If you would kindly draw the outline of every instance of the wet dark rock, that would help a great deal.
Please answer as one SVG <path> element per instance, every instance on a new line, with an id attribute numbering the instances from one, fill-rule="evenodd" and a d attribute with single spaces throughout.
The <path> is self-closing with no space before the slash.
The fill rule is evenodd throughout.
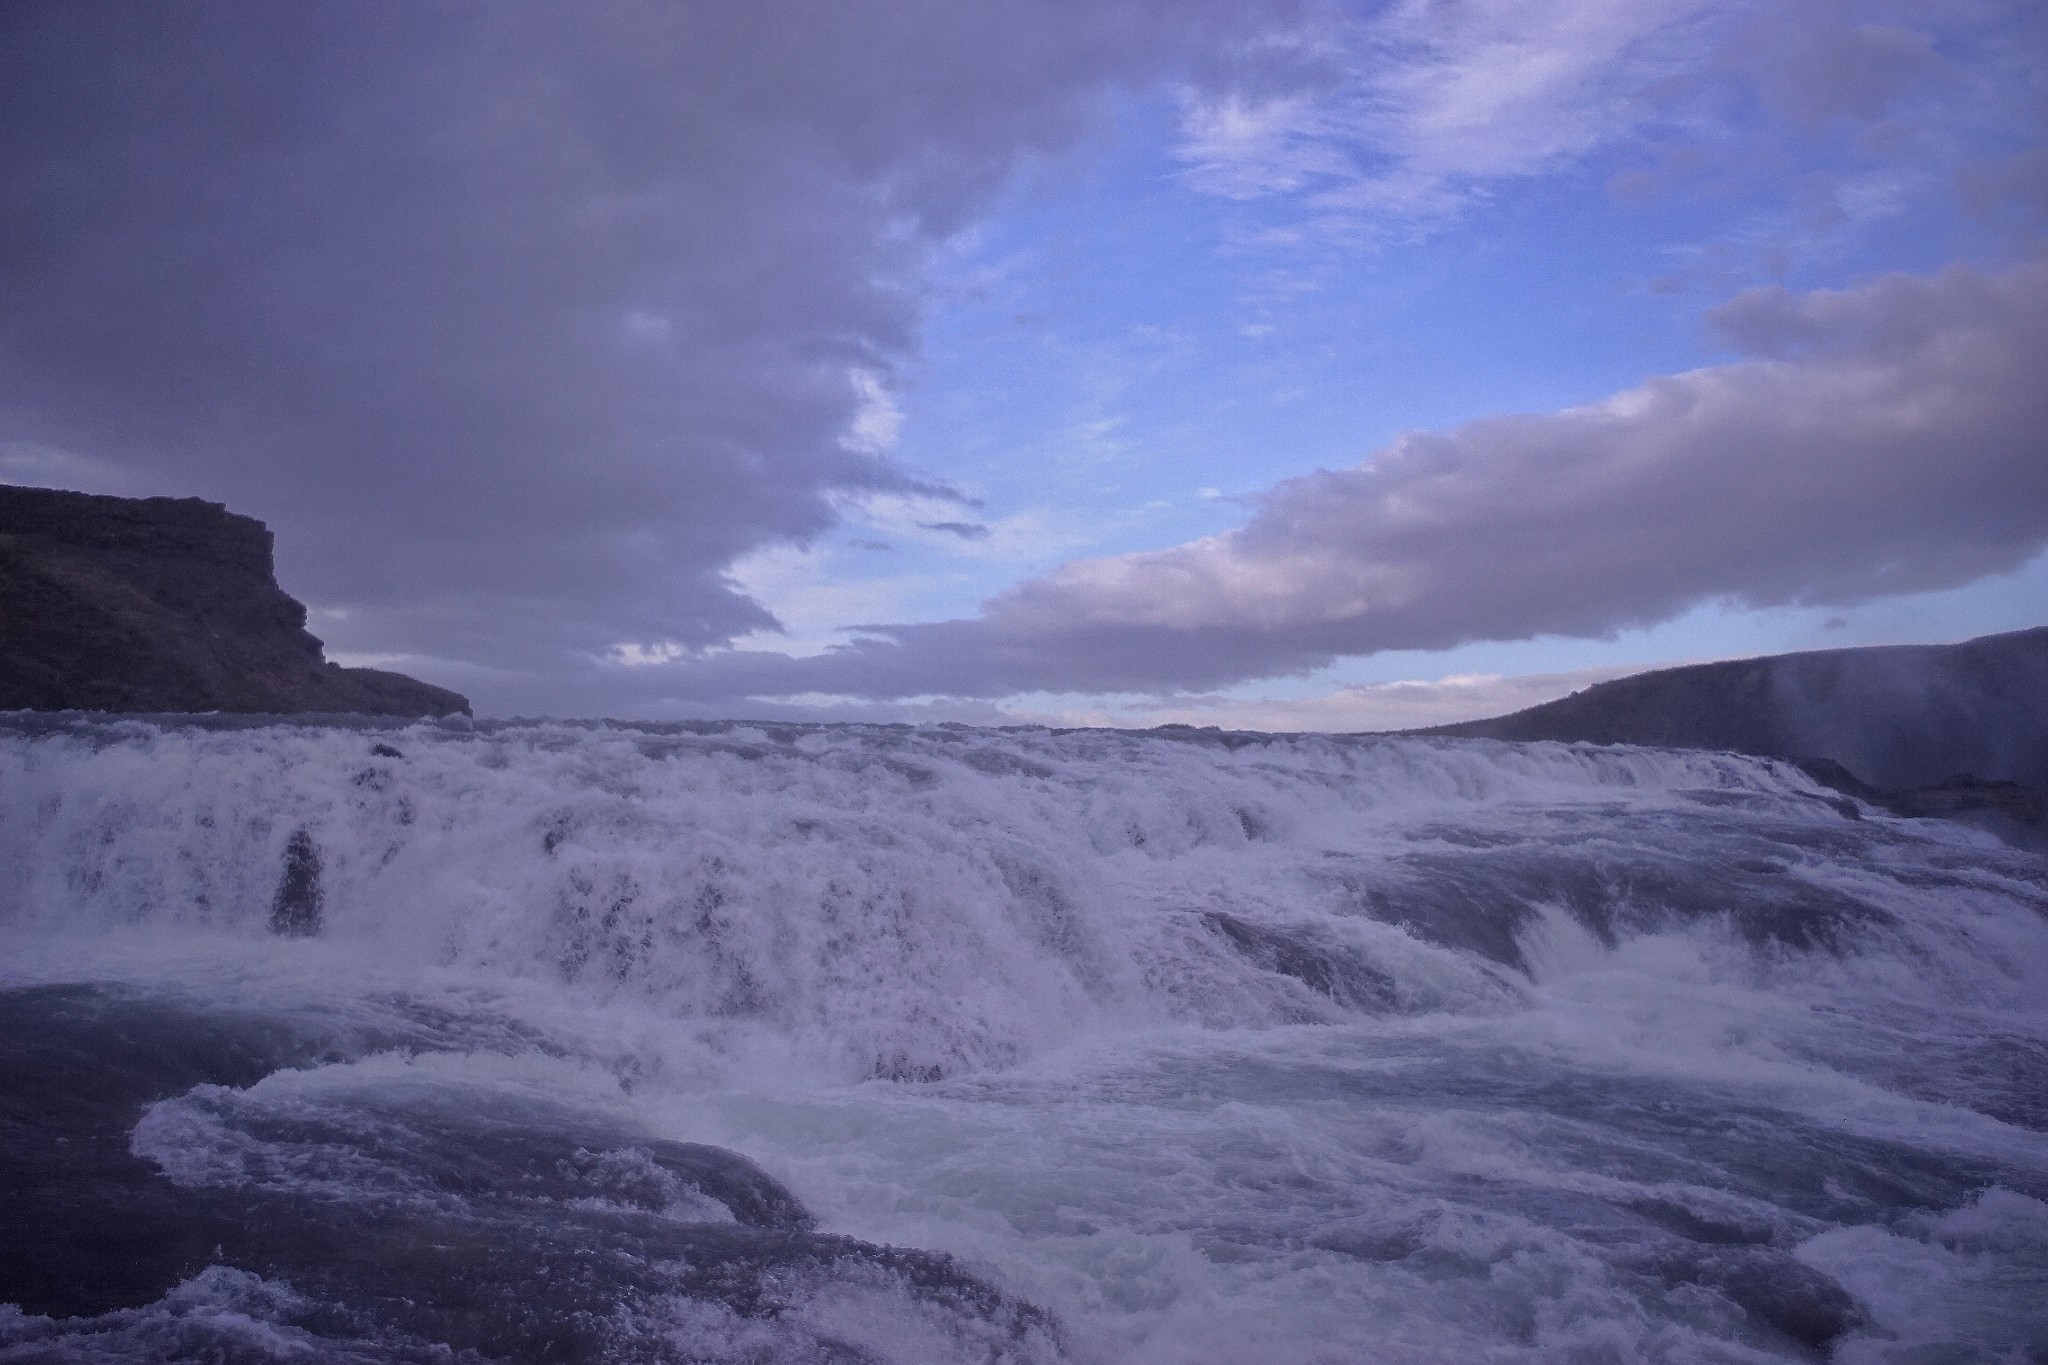
<path id="1" fill-rule="evenodd" d="M 1426 848 L 1373 860 L 1329 859 L 1311 875 L 1339 890 L 1351 912 L 1403 929 L 1422 941 L 1477 955 L 1505 967 L 1526 971 L 1525 936 L 1546 911 L 1563 915 L 1611 947 L 1627 932 L 1655 931 L 1668 926 L 1721 922 L 1754 946 L 1841 952 L 1860 932 L 1896 923 L 1890 911 L 1798 874 L 1770 845 L 1728 832 L 1721 843 L 1727 855 L 1706 865 L 1686 846 L 1659 846 L 1655 827 L 1635 829 L 1628 840 L 1602 840 L 1597 848 L 1574 842 L 1535 842 Z"/>
<path id="2" fill-rule="evenodd" d="M 273 902 L 270 924 L 272 931 L 282 935 L 302 937 L 316 935 L 321 928 L 323 899 L 321 882 L 322 862 L 319 850 L 308 832 L 303 828 L 294 832 L 287 844 L 282 875 Z"/>
<path id="3" fill-rule="evenodd" d="M 1770 1244 L 1777 1237 L 1777 1230 L 1766 1219 L 1722 1211 L 1708 1213 L 1672 1199 L 1645 1196 L 1623 1202 L 1623 1207 L 1654 1224 L 1694 1243 L 1716 1246 L 1753 1246 Z"/>
<path id="4" fill-rule="evenodd" d="M 2048 794 L 2014 781 L 1987 781 L 1964 773 L 1930 786 L 1888 794 L 1884 802 L 1900 814 L 1920 816 L 1949 816 L 1978 811 L 1996 811 L 2032 828 L 2048 823 Z"/>
<path id="5" fill-rule="evenodd" d="M 1291 978 L 1340 1005 L 1355 1009 L 1380 1010 L 1390 1007 L 1398 996 L 1391 977 L 1335 946 L 1316 943 L 1304 935 L 1248 921 L 1222 912 L 1207 912 L 1202 918 L 1246 960 L 1264 969 Z"/>
<path id="6" fill-rule="evenodd" d="M 1715 1290 L 1761 1324 L 1812 1352 L 1824 1355 L 1837 1340 L 1869 1325 L 1868 1316 L 1854 1298 L 1835 1280 L 1782 1252 L 1756 1248 L 1716 1247 L 1668 1261 L 1663 1268 L 1666 1283 L 1696 1283 Z"/>
<path id="7" fill-rule="evenodd" d="M 1950 819 L 1985 829 L 2015 846 L 2048 853 L 2048 789 L 2008 780 L 1985 780 L 1970 774 L 1954 774 L 1940 782 L 1921 787 L 1889 791 L 1868 786 L 1839 766 L 1811 759 L 1798 765 L 1817 781 L 1861 801 L 1904 817 Z"/>
<path id="8" fill-rule="evenodd" d="M 461 695 L 388 671 L 343 667 L 324 661 L 322 642 L 305 630 L 306 611 L 274 579 L 271 532 L 260 522 L 198 499 L 131 499 L 0 485 L 0 709 L 139 712 L 346 713 L 431 716 L 470 712 Z"/>
<path id="9" fill-rule="evenodd" d="M 405 755 L 394 746 L 384 743 L 377 743 L 371 747 L 371 756 L 376 757 L 402 759 Z"/>
<path id="10" fill-rule="evenodd" d="M 1043 1311 L 998 1290 L 941 1254 L 816 1232 L 795 1195 L 739 1153 L 626 1132 L 603 1116 L 458 1089 L 342 1087 L 271 1105 L 247 1088 L 281 1067 L 345 1059 L 393 1045 L 390 1037 L 321 1035 L 284 1020 L 212 1015 L 200 1007 L 98 988 L 62 986 L 0 991 L 0 1227 L 0 1301 L 57 1321 L 38 1328 L 60 1359 L 94 1358 L 94 1339 L 132 1339 L 151 1312 L 169 1321 L 180 1298 L 240 1285 L 265 1319 L 309 1336 L 346 1359 L 591 1361 L 695 1359 L 672 1314 L 678 1301 L 699 1305 L 710 1323 L 750 1323 L 766 1334 L 763 1359 L 868 1361 L 867 1353 L 792 1319 L 813 1298 L 869 1293 L 959 1322 L 962 1341 L 1014 1346 L 1034 1359 L 1057 1347 L 1058 1327 Z M 201 1127 L 175 1129 L 178 1150 L 204 1140 L 206 1120 L 225 1132 L 231 1165 L 173 1179 L 130 1146 L 149 1104 L 185 1105 Z M 262 1358 L 195 1339 L 153 1358 Z M 724 1206 L 730 1219 L 706 1217 L 702 1200 Z M 294 1161 L 318 1173 L 300 1181 Z"/>
<path id="11" fill-rule="evenodd" d="M 1320 871 L 1321 877 L 1343 888 L 1355 912 L 1381 922 L 1396 925 L 1425 942 L 1477 955 L 1502 966 L 1525 968 L 1521 935 L 1539 915 L 1538 902 L 1526 899 L 1524 883 L 1503 883 L 1489 863 L 1472 856 L 1412 854 L 1397 861 L 1384 872 L 1337 865 Z M 1605 938 L 1612 938 L 1604 903 L 1589 893 L 1591 885 L 1567 864 L 1563 881 L 1537 870 L 1531 879 L 1537 894 L 1570 906 L 1575 916 Z"/>
<path id="12" fill-rule="evenodd" d="M 317 1056 L 319 1045 L 266 1023 L 203 1015 L 173 1007 L 149 1006 L 103 988 L 58 985 L 0 990 L 0 1228 L 0 1299 L 32 1313 L 71 1316 L 145 1304 L 202 1266 L 231 1221 L 199 1196 L 179 1189 L 129 1149 L 128 1134 L 147 1103 L 201 1083 L 249 1085 L 275 1069 Z"/>

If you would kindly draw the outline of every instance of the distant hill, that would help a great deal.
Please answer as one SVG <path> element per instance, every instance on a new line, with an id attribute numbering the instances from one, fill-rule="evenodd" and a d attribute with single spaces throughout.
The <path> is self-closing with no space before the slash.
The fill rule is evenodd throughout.
<path id="1" fill-rule="evenodd" d="M 1964 773 L 1983 782 L 2016 782 L 2048 788 L 2048 626 L 1942 646 L 1896 646 L 1809 652 L 1664 669 L 1612 681 L 1507 716 L 1422 730 L 1415 733 L 1515 740 L 1559 740 L 1727 750 L 1774 757 L 1833 760 L 1870 786 L 1895 791 L 1932 786 Z"/>
<path id="2" fill-rule="evenodd" d="M 322 642 L 305 630 L 306 608 L 279 588 L 274 578 L 272 535 L 263 523 L 201 499 L 133 499 L 0 485 L 0 709 L 279 713 L 336 712 L 428 716 L 470 711 L 464 696 L 393 672 L 342 667 L 324 660 Z"/>

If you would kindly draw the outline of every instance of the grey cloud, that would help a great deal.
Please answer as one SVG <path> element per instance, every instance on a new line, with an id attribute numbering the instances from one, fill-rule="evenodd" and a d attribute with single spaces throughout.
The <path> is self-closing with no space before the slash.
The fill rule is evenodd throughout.
<path id="1" fill-rule="evenodd" d="M 1173 80 L 1222 85 L 1284 81 L 1284 49 L 1254 41 L 1296 6 L 1125 0 L 983 6 L 924 0 L 869 7 L 819 0 L 760 3 L 438 3 L 434 0 L 314 0 L 16 5 L 0 19 L 0 444 L 55 452 L 141 491 L 209 495 L 273 523 L 287 588 L 340 612 L 322 627 L 344 649 L 427 652 L 468 676 L 582 677 L 590 655 L 624 639 L 707 647 L 774 621 L 722 575 L 735 558 L 769 541 L 809 539 L 833 524 L 834 496 L 891 491 L 939 492 L 844 437 L 860 406 L 861 373 L 886 378 L 915 345 L 922 254 L 986 203 L 1021 156 L 1060 152 L 1088 131 L 1113 87 Z"/>
<path id="2" fill-rule="evenodd" d="M 2043 292 L 2042 265 L 2036 264 L 1996 278 L 1963 268 L 1953 268 L 1934 280 L 1902 274 L 1887 275 L 1861 288 L 1796 294 L 1778 285 L 1748 290 L 1709 314 L 1709 323 L 1730 345 L 1755 357 L 1842 362 L 1861 366 L 1931 364 L 1944 338 L 1981 340 L 2008 327 L 2025 333 L 2025 318 L 2016 315 L 2029 299 L 2038 300 Z"/>
<path id="3" fill-rule="evenodd" d="M 1775 288 L 1744 293 L 1719 311 L 1718 326 L 1760 358 L 1655 379 L 1597 405 L 1544 415 L 1506 416 L 1401 440 L 1357 467 L 1287 481 L 1268 491 L 1239 530 L 1158 552 L 1076 562 L 996 596 L 974 620 L 888 627 L 847 648 L 803 661 L 731 653 L 649 684 L 709 695 L 999 696 L 1022 691 L 1100 692 L 1198 689 L 1317 667 L 1339 656 L 1554 635 L 1592 637 L 1668 619 L 1702 602 L 1845 605 L 1897 593 L 1946 588 L 2021 565 L 2048 545 L 2048 262 L 2034 261 L 1993 277 L 1960 266 L 1933 277 L 1888 276 L 1856 289 L 1796 295 Z"/>
<path id="4" fill-rule="evenodd" d="M 922 529 L 947 533 L 969 541 L 979 541 L 988 539 L 991 533 L 985 524 L 958 521 L 918 522 Z"/>
<path id="5" fill-rule="evenodd" d="M 2015 226 L 2035 233 L 2048 228 L 2048 147 L 2035 147 L 1991 164 L 1966 168 L 1957 177 L 1966 204 L 1977 217 L 1994 224 L 2009 221 Z"/>
<path id="6" fill-rule="evenodd" d="M 1824 0 L 1776 7 L 1764 12 L 1739 38 L 1758 68 L 1761 94 L 1774 108 L 1812 128 L 1832 118 L 1869 119 L 1880 115 L 1903 93 L 1938 70 L 1942 61 L 1929 34 L 1902 23 L 1869 22 L 1885 6 L 1851 5 Z M 1931 17 L 1916 8 L 1901 11 L 1899 19 L 1924 23 Z"/>

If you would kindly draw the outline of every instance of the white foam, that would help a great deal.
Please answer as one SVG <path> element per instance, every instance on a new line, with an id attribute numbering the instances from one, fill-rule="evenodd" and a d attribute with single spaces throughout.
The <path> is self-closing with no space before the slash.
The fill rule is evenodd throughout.
<path id="1" fill-rule="evenodd" d="M 2048 935 L 2038 861 L 1941 823 L 1856 818 L 1789 766 L 1723 755 L 1483 742 L 805 727 L 643 729 L 549 725 L 214 729 L 118 721 L 0 735 L 0 927 L 7 980 L 122 979 L 258 1006 L 376 1020 L 436 1001 L 468 1031 L 439 1056 L 384 1055 L 270 1078 L 237 1102 L 271 1104 L 415 1084 L 614 1108 L 661 1135 L 735 1147 L 791 1185 L 831 1231 L 949 1251 L 1065 1318 L 1081 1358 L 1145 1361 L 1780 1359 L 1785 1348 L 1717 1290 L 1643 1269 L 1665 1236 L 1630 1208 L 1745 1228 L 1847 1284 L 1902 1341 L 2031 1340 L 2045 1315 L 2008 1289 L 2036 1258 L 2032 1203 L 1951 1168 L 2048 1183 L 2048 1144 L 1962 1084 L 2007 1085 L 1998 1048 L 2048 1050 Z M 191 1182 L 359 1180 L 363 1175 L 239 1150 L 198 1091 L 152 1110 L 136 1146 Z M 270 932 L 288 842 L 302 829 L 320 852 L 321 933 L 308 941 Z M 1841 1190 L 1897 1153 L 1945 1206 L 1917 1224 Z M 856 1340 L 873 1305 L 818 1301 L 821 1328 Z M 1756 907 L 1831 906 L 1808 941 Z M 1458 918 L 1481 902 L 1515 918 L 1496 939 Z M 1927 1301 L 1932 1284 L 1963 1285 L 1960 1316 Z"/>

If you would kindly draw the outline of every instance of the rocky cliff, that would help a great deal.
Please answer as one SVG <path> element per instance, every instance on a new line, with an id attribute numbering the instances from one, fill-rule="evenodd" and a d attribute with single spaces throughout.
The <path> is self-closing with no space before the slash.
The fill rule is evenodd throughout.
<path id="1" fill-rule="evenodd" d="M 322 642 L 305 630 L 306 609 L 276 585 L 270 533 L 263 523 L 198 499 L 133 499 L 0 485 L 0 709 L 289 713 L 338 712 L 427 716 L 470 711 L 462 695 L 391 672 L 338 666 L 324 660 Z"/>
<path id="2" fill-rule="evenodd" d="M 1972 809 L 2002 810 L 2023 825 L 2042 825 L 2048 784 L 2048 626 L 1942 646 L 1897 646 L 1802 653 L 1666 669 L 1609 682 L 1505 717 L 1438 727 L 1418 733 L 1516 740 L 1559 740 L 1719 749 L 1807 761 L 1813 773 L 1911 814 L 1949 814 Z"/>

